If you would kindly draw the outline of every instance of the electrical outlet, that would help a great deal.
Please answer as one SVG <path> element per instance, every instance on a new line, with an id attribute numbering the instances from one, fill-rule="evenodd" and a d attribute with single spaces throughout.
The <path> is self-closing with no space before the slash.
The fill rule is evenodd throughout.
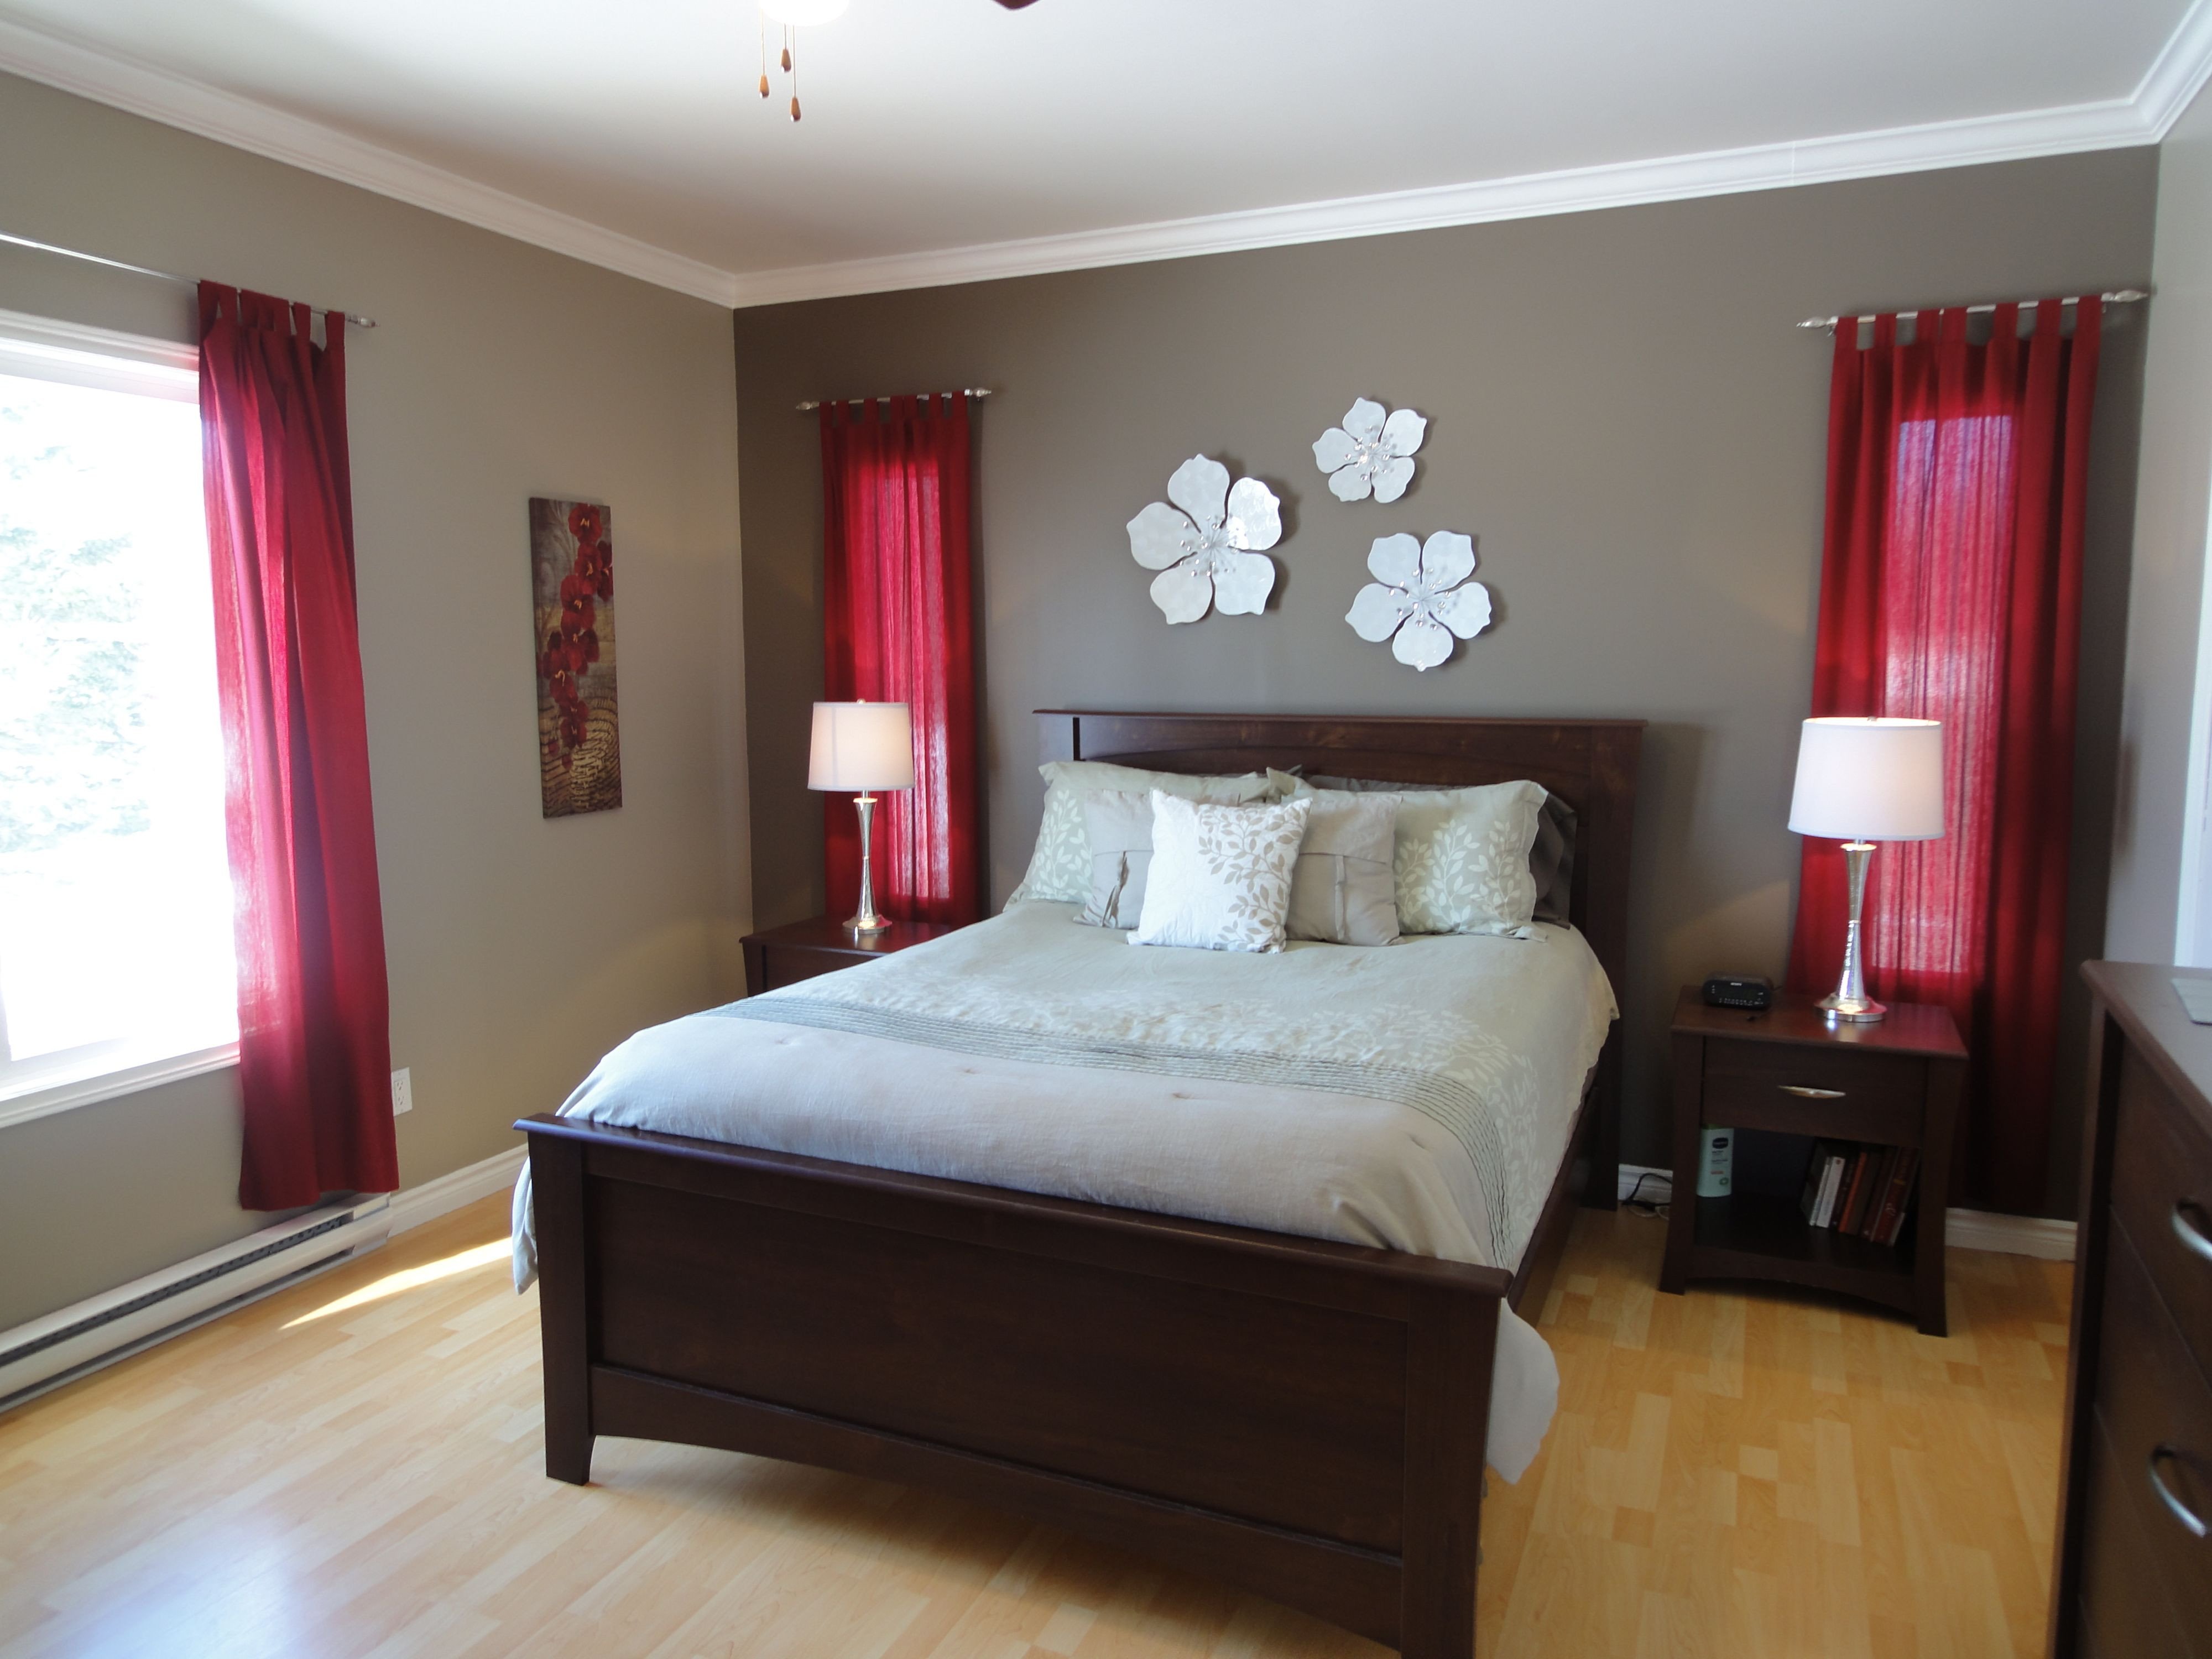
<path id="1" fill-rule="evenodd" d="M 395 1117 L 412 1110 L 411 1076 L 410 1068 L 404 1067 L 392 1072 L 392 1112 Z"/>

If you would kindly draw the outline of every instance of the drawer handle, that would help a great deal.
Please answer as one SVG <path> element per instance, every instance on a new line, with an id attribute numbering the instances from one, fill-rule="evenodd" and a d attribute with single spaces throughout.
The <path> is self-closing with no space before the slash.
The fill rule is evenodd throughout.
<path id="1" fill-rule="evenodd" d="M 1783 1092 L 1803 1098 L 1822 1100 L 1834 1100 L 1845 1098 L 1844 1091 L 1794 1085 L 1778 1085 Z"/>
<path id="2" fill-rule="evenodd" d="M 2148 1475 L 2153 1490 L 2163 1504 L 2194 1537 L 2202 1540 L 2208 1535 L 2208 1523 L 2186 1505 L 2166 1483 L 2160 1470 L 2161 1463 L 2179 1461 L 2180 1454 L 2170 1444 L 2160 1443 L 2154 1448 L 2148 1457 Z"/>
<path id="3" fill-rule="evenodd" d="M 2212 1235 L 2209 1235 L 2204 1226 L 2191 1217 L 2205 1218 L 2205 1207 L 2191 1199 L 2184 1198 L 2175 1201 L 2171 1218 L 2171 1224 L 2175 1234 L 2188 1249 L 2206 1260 L 2212 1261 Z"/>

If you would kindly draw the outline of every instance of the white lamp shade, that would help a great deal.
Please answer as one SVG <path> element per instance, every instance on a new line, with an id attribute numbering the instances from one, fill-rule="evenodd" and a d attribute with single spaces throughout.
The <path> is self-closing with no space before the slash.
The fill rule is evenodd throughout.
<path id="1" fill-rule="evenodd" d="M 910 788 L 915 783 L 909 706 L 902 702 L 816 702 L 813 707 L 808 788 L 828 791 Z"/>
<path id="2" fill-rule="evenodd" d="M 847 10 L 849 0 L 759 0 L 760 9 L 769 20 L 787 25 L 805 27 L 823 24 L 834 21 Z"/>
<path id="3" fill-rule="evenodd" d="M 1944 764 L 1941 722 L 1894 719 L 1819 718 L 1804 721 L 1788 828 L 1802 835 L 1843 840 L 1876 841 L 1935 839 L 1944 835 Z"/>

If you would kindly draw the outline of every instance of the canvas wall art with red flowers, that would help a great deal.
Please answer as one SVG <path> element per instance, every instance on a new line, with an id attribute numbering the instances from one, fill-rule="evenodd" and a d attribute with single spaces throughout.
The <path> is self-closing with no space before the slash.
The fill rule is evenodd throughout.
<path id="1" fill-rule="evenodd" d="M 534 605 L 543 816 L 548 818 L 608 810 L 622 805 L 610 509 L 602 504 L 532 498 L 529 506 Z"/>

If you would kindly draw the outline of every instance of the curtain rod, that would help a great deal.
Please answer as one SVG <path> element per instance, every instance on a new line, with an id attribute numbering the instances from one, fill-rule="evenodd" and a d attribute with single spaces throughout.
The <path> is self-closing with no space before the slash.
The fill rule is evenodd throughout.
<path id="1" fill-rule="evenodd" d="M 972 399 L 983 399 L 994 394 L 992 389 L 985 387 L 969 387 L 957 389 L 961 393 Z M 811 412 L 821 407 L 823 400 L 804 400 L 794 405 L 798 412 Z M 938 397 L 953 395 L 949 392 L 927 392 L 914 394 L 918 398 L 933 398 Z M 888 399 L 862 400 L 865 401 L 884 401 Z"/>
<path id="2" fill-rule="evenodd" d="M 2139 302 L 2149 297 L 2148 292 L 2133 288 L 2104 292 L 2100 297 L 2106 304 L 2122 304 Z M 1998 302 L 1982 302 L 1959 307 L 1937 307 L 1898 308 L 1898 314 L 1905 314 L 1907 310 L 1963 309 L 1970 314 L 1984 314 L 1994 313 Z M 1836 316 L 1807 318 L 1796 325 L 1799 329 L 1833 331 L 1840 319 Z M 2082 296 L 2070 295 L 2061 298 L 2061 306 L 2075 306 Z M 2039 299 L 2011 301 L 2025 309 L 2041 303 Z M 1860 313 L 1863 318 L 1874 313 Z"/>
<path id="3" fill-rule="evenodd" d="M 0 232 L 0 242 L 93 264 L 197 289 L 200 280 L 179 274 L 136 264 L 94 254 Z M 374 319 L 365 315 L 340 311 L 347 322 L 361 328 L 374 329 L 378 325 Z"/>

